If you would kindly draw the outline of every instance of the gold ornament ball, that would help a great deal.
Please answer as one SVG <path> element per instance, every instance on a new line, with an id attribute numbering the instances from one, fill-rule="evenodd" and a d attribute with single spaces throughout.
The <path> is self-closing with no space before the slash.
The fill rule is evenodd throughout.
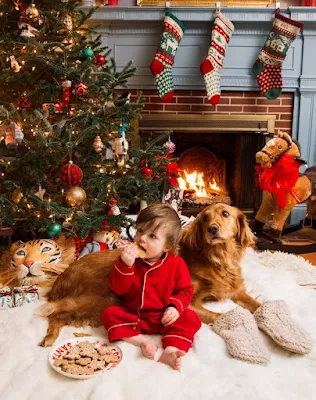
<path id="1" fill-rule="evenodd" d="M 38 9 L 36 8 L 35 4 L 31 4 L 31 5 L 27 7 L 25 11 L 25 15 L 30 19 L 36 19 L 38 18 L 40 14 Z"/>
<path id="2" fill-rule="evenodd" d="M 23 196 L 23 193 L 22 193 L 20 188 L 17 188 L 13 190 L 11 198 L 12 200 L 15 204 L 19 204 L 19 203 L 21 200 Z"/>
<path id="3" fill-rule="evenodd" d="M 71 188 L 66 192 L 66 201 L 71 207 L 75 207 L 80 206 L 84 204 L 86 200 L 86 192 L 81 188 L 77 186 L 75 186 Z"/>

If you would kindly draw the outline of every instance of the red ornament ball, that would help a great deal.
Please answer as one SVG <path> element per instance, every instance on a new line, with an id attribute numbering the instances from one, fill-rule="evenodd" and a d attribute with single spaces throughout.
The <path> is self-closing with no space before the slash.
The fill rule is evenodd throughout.
<path id="1" fill-rule="evenodd" d="M 28 108 L 32 107 L 32 100 L 24 95 L 21 95 L 18 100 L 17 103 L 18 106 L 22 108 Z"/>
<path id="2" fill-rule="evenodd" d="M 61 183 L 62 183 L 66 186 L 70 187 L 79 185 L 82 180 L 83 176 L 83 173 L 81 169 L 76 165 L 71 162 L 67 164 L 66 164 L 61 168 L 59 176 L 60 178 Z"/>
<path id="3" fill-rule="evenodd" d="M 103 66 L 106 62 L 106 58 L 105 56 L 101 54 L 97 54 L 95 57 L 95 64 L 98 66 Z"/>
<path id="4" fill-rule="evenodd" d="M 80 82 L 81 83 L 77 83 L 74 88 L 73 92 L 78 95 L 84 95 L 88 89 L 88 85 L 86 83 Z"/>
<path id="5" fill-rule="evenodd" d="M 149 178 L 151 178 L 153 174 L 153 170 L 152 169 L 148 167 L 145 167 L 141 169 L 141 173 Z"/>

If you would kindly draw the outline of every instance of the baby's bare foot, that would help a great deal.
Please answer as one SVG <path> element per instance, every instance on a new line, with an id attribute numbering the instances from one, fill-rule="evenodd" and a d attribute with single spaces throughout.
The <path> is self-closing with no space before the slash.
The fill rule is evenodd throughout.
<path id="1" fill-rule="evenodd" d="M 158 348 L 158 346 L 149 342 L 145 342 L 140 345 L 140 346 L 142 353 L 144 356 L 150 359 L 154 359 L 154 356 Z"/>
<path id="2" fill-rule="evenodd" d="M 164 363 L 170 366 L 174 369 L 176 370 L 180 370 L 181 368 L 181 357 L 182 357 L 186 354 L 184 351 L 177 349 L 167 351 L 166 348 L 159 359 L 159 363 L 160 362 Z"/>

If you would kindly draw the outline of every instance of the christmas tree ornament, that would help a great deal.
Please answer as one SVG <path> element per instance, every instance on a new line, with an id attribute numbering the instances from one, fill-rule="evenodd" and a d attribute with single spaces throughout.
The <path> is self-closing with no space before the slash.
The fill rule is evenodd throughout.
<path id="1" fill-rule="evenodd" d="M 171 139 L 169 135 L 168 141 L 165 143 L 164 143 L 163 147 L 165 151 L 166 155 L 173 154 L 176 148 L 176 146 L 171 140 Z"/>
<path id="2" fill-rule="evenodd" d="M 62 109 L 63 109 L 67 107 L 70 101 L 70 90 L 72 82 L 69 80 L 65 80 L 62 82 L 63 92 L 63 97 L 62 101 L 60 105 Z"/>
<path id="3" fill-rule="evenodd" d="M 62 19 L 61 21 L 64 27 L 64 31 L 65 30 L 69 33 L 71 32 L 73 28 L 73 24 L 72 17 L 70 14 L 65 14 Z"/>
<path id="4" fill-rule="evenodd" d="M 21 108 L 28 108 L 32 107 L 32 100 L 29 98 L 24 94 L 22 94 L 19 98 L 17 102 L 17 106 Z"/>
<path id="5" fill-rule="evenodd" d="M 279 9 L 275 13 L 275 17 L 273 23 L 272 28 L 256 61 L 252 68 L 253 72 L 256 76 L 257 82 L 260 88 L 261 94 L 267 98 L 272 100 L 278 98 L 281 94 L 283 85 L 282 78 L 282 66 L 289 48 L 303 27 L 302 23 L 281 15 Z"/>
<path id="6" fill-rule="evenodd" d="M 31 25 L 25 22 L 20 21 L 18 24 L 18 27 L 21 32 L 20 31 L 20 36 L 28 38 L 35 37 L 39 34 L 39 31 Z"/>
<path id="7" fill-rule="evenodd" d="M 95 152 L 100 153 L 104 148 L 105 147 L 104 144 L 101 139 L 100 136 L 96 136 L 93 143 L 93 150 L 94 148 Z"/>
<path id="8" fill-rule="evenodd" d="M 26 7 L 25 9 L 22 13 L 18 24 L 18 28 L 21 30 L 20 35 L 22 37 L 34 37 L 38 35 L 39 33 L 38 29 L 34 26 L 38 27 L 42 25 L 43 21 L 40 15 L 39 11 L 36 7 L 34 3 L 33 3 Z"/>
<path id="9" fill-rule="evenodd" d="M 141 173 L 149 178 L 151 178 L 153 175 L 153 170 L 147 166 L 141 169 Z"/>
<path id="10" fill-rule="evenodd" d="M 125 137 L 125 131 L 123 131 L 122 135 L 119 137 L 115 138 L 112 144 L 112 149 L 114 156 L 114 158 L 117 162 L 119 166 L 123 166 L 127 157 L 127 154 L 129 146 L 128 142 Z"/>
<path id="11" fill-rule="evenodd" d="M 5 144 L 7 147 L 7 148 L 11 149 L 15 149 L 18 145 L 14 137 L 9 135 L 5 137 Z"/>
<path id="12" fill-rule="evenodd" d="M 11 197 L 12 201 L 16 204 L 19 204 L 22 198 L 23 198 L 23 194 L 20 188 L 15 188 L 17 189 L 14 189 L 11 195 Z"/>
<path id="13" fill-rule="evenodd" d="M 121 212 L 118 206 L 117 205 L 117 200 L 115 198 L 111 198 L 109 201 L 110 211 L 109 209 L 108 215 L 120 215 L 121 213 Z"/>
<path id="14" fill-rule="evenodd" d="M 89 59 L 94 57 L 94 50 L 89 47 L 85 49 L 84 49 L 82 53 L 82 58 L 85 60 Z"/>
<path id="15" fill-rule="evenodd" d="M 205 83 L 208 101 L 213 105 L 218 104 L 221 92 L 220 85 L 220 75 L 229 41 L 234 30 L 234 26 L 231 21 L 226 18 L 221 12 L 218 12 L 214 21 L 212 29 L 210 47 L 206 59 L 201 63 L 200 70 L 203 75 Z"/>
<path id="16" fill-rule="evenodd" d="M 71 207 L 76 207 L 80 206 L 84 204 L 86 200 L 86 192 L 81 188 L 77 186 L 74 186 L 66 192 L 66 197 L 65 195 L 66 201 Z"/>
<path id="17" fill-rule="evenodd" d="M 80 82 L 76 84 L 74 88 L 73 93 L 79 95 L 84 95 L 87 91 L 88 89 L 88 85 L 86 83 Z"/>
<path id="18" fill-rule="evenodd" d="M 23 54 L 27 54 L 27 48 L 28 47 L 24 46 L 20 49 L 20 53 Z"/>
<path id="19" fill-rule="evenodd" d="M 15 56 L 11 55 L 13 56 L 10 56 L 10 61 L 11 69 L 13 69 L 16 73 L 20 71 L 21 67 L 17 60 L 16 61 Z"/>
<path id="20" fill-rule="evenodd" d="M 177 50 L 185 30 L 184 24 L 170 12 L 166 12 L 163 27 L 163 31 L 161 35 L 155 57 L 150 66 L 151 72 L 155 76 L 158 95 L 162 100 L 162 102 L 171 103 L 174 93 L 172 72 L 172 68 Z"/>
<path id="21" fill-rule="evenodd" d="M 34 3 L 32 3 L 27 7 L 22 15 L 22 18 L 24 18 L 30 21 L 35 21 L 40 23 L 41 24 L 42 24 L 42 21 L 40 17 L 40 13 L 38 9 L 36 7 Z M 40 20 L 41 22 L 39 22 Z"/>
<path id="22" fill-rule="evenodd" d="M 81 182 L 83 178 L 83 174 L 81 168 L 75 164 L 74 165 L 72 161 L 69 161 L 69 163 L 64 165 L 60 170 L 60 172 L 59 177 L 62 184 L 69 187 L 76 186 Z"/>
<path id="23" fill-rule="evenodd" d="M 95 57 L 95 64 L 98 66 L 103 66 L 106 62 L 106 58 L 105 56 L 101 54 L 97 54 Z"/>
<path id="24" fill-rule="evenodd" d="M 61 105 L 57 103 L 45 103 L 43 104 L 42 105 L 42 109 L 39 110 L 42 111 L 47 111 L 51 114 L 60 113 L 63 111 Z"/>
<path id="25" fill-rule="evenodd" d="M 35 197 L 36 196 L 39 198 L 43 201 L 46 190 L 41 187 L 43 186 L 39 185 L 38 191 L 35 193 Z"/>
<path id="26" fill-rule="evenodd" d="M 13 149 L 11 148 L 16 148 L 22 141 L 24 137 L 24 134 L 16 123 L 8 121 L 7 123 L 3 123 L 0 127 L 0 141 L 4 139 L 7 147 Z"/>
<path id="27" fill-rule="evenodd" d="M 61 235 L 62 231 L 62 226 L 58 223 L 54 222 L 56 223 L 53 223 L 49 224 L 46 230 L 47 235 L 51 238 L 59 237 Z"/>

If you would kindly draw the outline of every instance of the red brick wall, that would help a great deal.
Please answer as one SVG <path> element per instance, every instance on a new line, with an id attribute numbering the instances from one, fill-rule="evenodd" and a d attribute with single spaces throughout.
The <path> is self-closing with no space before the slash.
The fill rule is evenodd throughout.
<path id="1" fill-rule="evenodd" d="M 291 133 L 293 108 L 294 98 L 293 93 L 282 93 L 278 99 L 274 100 L 269 100 L 261 96 L 259 92 L 233 92 L 223 91 L 221 97 L 219 104 L 215 106 L 210 105 L 205 95 L 205 91 L 199 90 L 176 90 L 173 103 L 167 104 L 162 104 L 155 90 L 143 90 L 145 101 L 144 114 L 161 113 L 192 113 L 196 114 L 215 113 L 242 114 L 276 114 L 276 128 Z M 137 89 L 132 92 L 132 99 L 136 97 Z"/>

